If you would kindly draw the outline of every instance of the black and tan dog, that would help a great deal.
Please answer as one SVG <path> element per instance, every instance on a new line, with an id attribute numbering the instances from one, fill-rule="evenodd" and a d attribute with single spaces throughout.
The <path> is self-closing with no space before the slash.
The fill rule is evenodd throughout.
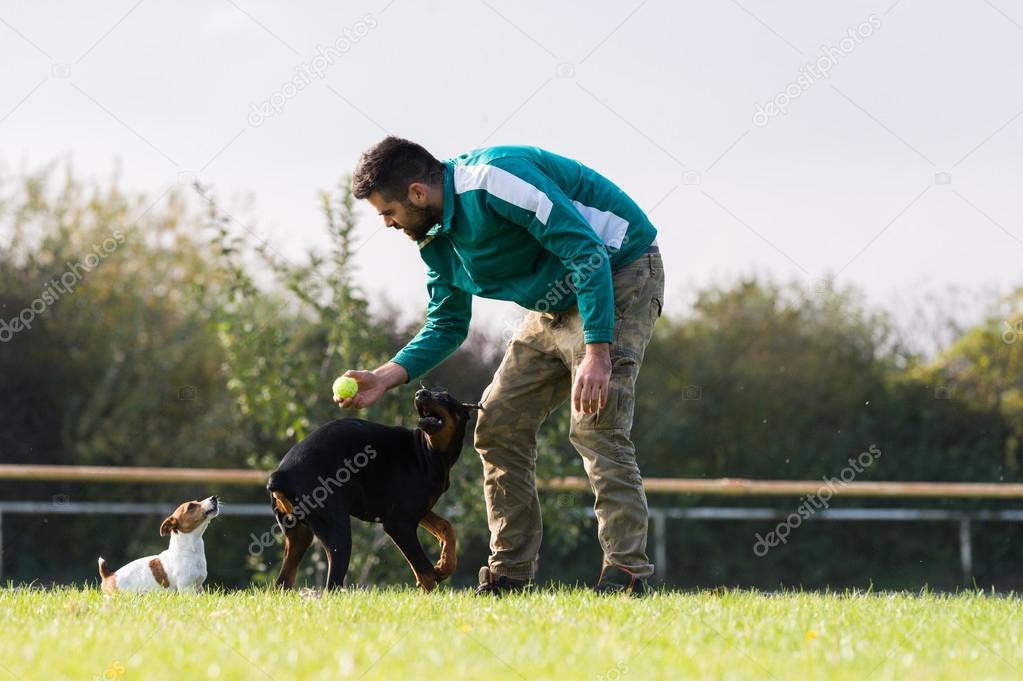
<path id="1" fill-rule="evenodd" d="M 342 588 L 352 549 L 351 517 L 380 524 L 408 561 L 421 588 L 428 591 L 452 574 L 456 565 L 456 540 L 451 524 L 430 510 L 449 485 L 449 471 L 459 457 L 469 416 L 481 405 L 462 404 L 445 392 L 432 392 L 423 388 L 415 393 L 414 404 L 420 418 L 416 429 L 383 425 L 356 418 L 343 418 L 322 426 L 290 450 L 267 482 L 274 514 L 285 535 L 285 552 L 277 585 L 288 589 L 295 585 L 298 566 L 315 536 L 325 548 L 329 564 L 326 589 Z M 430 562 L 416 535 L 420 524 L 440 542 L 441 555 L 436 565 Z"/>

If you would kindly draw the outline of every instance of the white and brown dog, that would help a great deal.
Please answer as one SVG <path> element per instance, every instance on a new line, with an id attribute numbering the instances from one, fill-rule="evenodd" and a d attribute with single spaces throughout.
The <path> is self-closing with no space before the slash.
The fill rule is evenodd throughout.
<path id="1" fill-rule="evenodd" d="M 104 559 L 100 557 L 98 562 L 103 591 L 109 593 L 117 591 L 140 592 L 161 590 L 196 591 L 204 582 L 208 573 L 202 536 L 212 519 L 219 514 L 220 504 L 216 495 L 200 501 L 196 500 L 183 503 L 161 523 L 160 536 L 170 535 L 169 548 L 157 555 L 141 558 L 127 564 L 115 572 L 110 571 Z"/>

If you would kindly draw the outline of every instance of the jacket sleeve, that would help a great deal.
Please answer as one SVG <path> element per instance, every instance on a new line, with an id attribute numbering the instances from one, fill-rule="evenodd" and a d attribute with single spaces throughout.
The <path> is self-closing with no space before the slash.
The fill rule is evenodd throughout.
<path id="1" fill-rule="evenodd" d="M 502 168 L 495 165 L 498 173 L 507 173 L 511 178 L 505 175 L 480 192 L 483 209 L 522 226 L 547 250 L 556 255 L 570 272 L 570 282 L 575 290 L 578 307 L 583 324 L 585 343 L 612 343 L 614 324 L 614 291 L 608 249 L 569 198 L 554 181 L 532 164 L 519 161 Z"/>
<path id="2" fill-rule="evenodd" d="M 429 301 L 425 324 L 414 338 L 390 360 L 403 367 L 408 374 L 409 381 L 425 373 L 440 363 L 457 349 L 466 338 L 471 317 L 472 295 L 446 283 L 434 270 L 429 269 L 427 287 Z"/>

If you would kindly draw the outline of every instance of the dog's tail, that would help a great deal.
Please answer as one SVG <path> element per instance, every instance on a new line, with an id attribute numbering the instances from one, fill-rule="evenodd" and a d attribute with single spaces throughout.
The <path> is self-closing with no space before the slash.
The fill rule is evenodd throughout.
<path id="1" fill-rule="evenodd" d="M 267 489 L 271 496 L 272 500 L 272 506 L 276 512 L 286 516 L 293 515 L 295 512 L 294 504 L 290 501 L 284 491 L 285 487 L 283 477 L 279 472 L 275 472 L 270 475 L 267 484 Z"/>
<path id="2" fill-rule="evenodd" d="M 98 559 L 98 568 L 101 579 L 101 586 L 104 592 L 110 593 L 116 590 L 116 573 L 111 571 L 110 571 L 104 558 L 100 557 Z"/>
<path id="3" fill-rule="evenodd" d="M 270 493 L 273 499 L 273 504 L 277 511 L 286 516 L 294 515 L 294 506 L 288 498 L 281 492 L 275 490 Z"/>

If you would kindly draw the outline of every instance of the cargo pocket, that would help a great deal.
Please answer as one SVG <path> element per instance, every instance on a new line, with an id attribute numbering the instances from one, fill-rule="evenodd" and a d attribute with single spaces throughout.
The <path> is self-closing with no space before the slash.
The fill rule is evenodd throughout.
<path id="1" fill-rule="evenodd" d="M 639 369 L 639 362 L 631 353 L 612 347 L 611 354 L 611 375 L 608 387 L 607 402 L 605 408 L 595 413 L 588 414 L 579 412 L 572 411 L 574 426 L 580 429 L 599 430 L 621 429 L 627 433 L 631 430 L 635 401 L 635 384 Z M 577 353 L 576 360 L 577 366 L 582 360 L 586 353 Z"/>
<path id="2" fill-rule="evenodd" d="M 619 320 L 625 317 L 638 299 L 645 285 L 648 274 L 646 268 L 630 265 L 618 272 L 614 272 L 612 278 L 614 298 L 615 319 Z"/>

